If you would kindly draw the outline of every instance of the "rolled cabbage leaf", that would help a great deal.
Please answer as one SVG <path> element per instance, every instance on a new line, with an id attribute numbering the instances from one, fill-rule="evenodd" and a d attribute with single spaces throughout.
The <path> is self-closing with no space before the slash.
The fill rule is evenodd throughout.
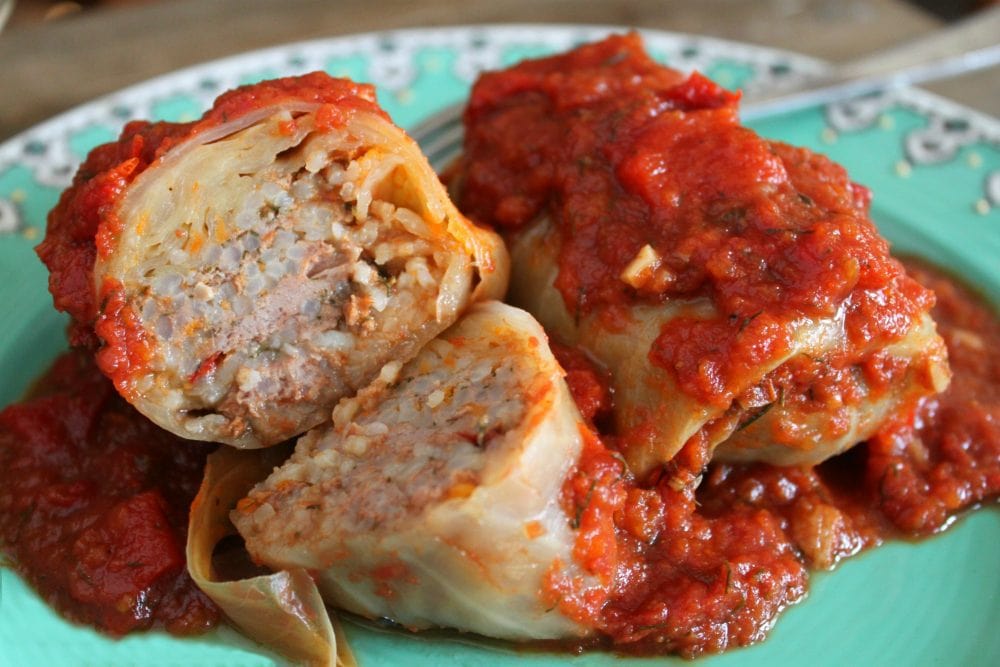
<path id="1" fill-rule="evenodd" d="M 474 306 L 462 320 L 428 345 L 409 364 L 385 373 L 381 380 L 336 407 L 332 426 L 319 427 L 300 438 L 292 457 L 241 501 L 232 517 L 254 559 L 275 569 L 305 568 L 314 573 L 324 596 L 330 603 L 369 618 L 387 618 L 412 629 L 447 627 L 510 640 L 580 637 L 590 631 L 553 604 L 545 582 L 572 579 L 581 590 L 596 583 L 573 559 L 576 531 L 561 501 L 563 483 L 579 459 L 586 430 L 541 327 L 527 313 L 495 301 Z"/>
<path id="2" fill-rule="evenodd" d="M 588 352 L 608 369 L 615 398 L 615 422 L 630 466 L 640 474 L 670 460 L 692 437 L 702 437 L 720 461 L 762 461 L 779 465 L 805 465 L 818 463 L 868 438 L 899 410 L 910 410 L 920 398 L 948 386 L 947 352 L 931 317 L 925 312 L 901 340 L 877 349 L 857 351 L 854 362 L 840 362 L 845 345 L 844 309 L 831 317 L 797 318 L 787 324 L 788 348 L 758 365 L 753 376 L 728 403 L 708 402 L 682 389 L 671 370 L 651 362 L 650 353 L 665 326 L 679 316 L 709 321 L 719 314 L 709 299 L 674 300 L 656 305 L 638 302 L 629 307 L 627 325 L 609 325 L 599 312 L 574 318 L 554 284 L 558 273 L 559 238 L 549 221 L 544 220 L 513 236 L 510 245 L 513 267 L 509 301 L 535 314 L 551 335 L 564 344 L 576 346 Z M 799 360 L 813 362 L 826 356 L 846 366 L 840 370 L 851 374 L 858 394 L 833 398 L 828 402 L 809 400 L 826 377 L 791 373 Z M 875 357 L 883 364 L 902 366 L 905 370 L 889 386 L 870 388 L 862 368 Z"/>
<path id="3" fill-rule="evenodd" d="M 911 419 L 919 399 L 945 388 L 949 378 L 945 348 L 928 314 L 934 297 L 908 277 L 869 218 L 869 191 L 851 181 L 842 167 L 810 151 L 767 140 L 739 123 L 738 97 L 696 73 L 688 75 L 655 63 L 643 49 L 639 36 L 632 33 L 483 75 L 474 87 L 466 112 L 464 153 L 453 170 L 452 189 L 465 214 L 503 230 L 512 253 L 511 303 L 535 314 L 557 342 L 580 347 L 609 371 L 614 389 L 616 438 L 632 470 L 641 477 L 668 463 L 689 443 L 706 457 L 812 465 L 870 436 L 889 419 Z"/>
<path id="4" fill-rule="evenodd" d="M 276 447 L 262 452 L 243 452 L 228 448 L 221 448 L 209 456 L 201 488 L 192 505 L 189 523 L 187 554 L 188 570 L 193 580 L 222 610 L 231 622 L 250 638 L 275 650 L 296 663 L 326 667 L 352 667 L 356 664 L 335 619 L 331 621 L 317 587 L 308 572 L 299 567 L 245 579 L 221 580 L 213 565 L 213 554 L 220 540 L 237 532 L 229 519 L 229 513 L 254 484 L 266 477 L 289 453 L 289 447 Z"/>
<path id="5" fill-rule="evenodd" d="M 38 251 L 52 272 L 50 283 L 57 305 L 73 314 L 78 332 L 91 325 L 102 345 L 97 360 L 122 395 L 153 421 L 180 436 L 248 448 L 274 445 L 325 421 L 336 401 L 368 384 L 388 361 L 411 358 L 422 345 L 453 323 L 472 300 L 501 297 L 506 285 L 507 257 L 499 237 L 472 225 L 455 208 L 416 144 L 377 107 L 371 87 L 316 74 L 259 83 L 224 94 L 202 120 L 187 124 L 129 124 L 118 142 L 96 149 L 50 217 L 48 235 Z"/>

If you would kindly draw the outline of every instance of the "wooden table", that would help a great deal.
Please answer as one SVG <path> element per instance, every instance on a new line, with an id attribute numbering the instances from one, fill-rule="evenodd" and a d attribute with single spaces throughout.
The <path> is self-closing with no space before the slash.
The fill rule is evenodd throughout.
<path id="1" fill-rule="evenodd" d="M 142 80 L 202 61 L 292 41 L 392 28 L 512 22 L 599 23 L 697 33 L 790 49 L 838 62 L 932 31 L 942 22 L 903 0 L 631 0 L 615 2 L 595 0 L 171 0 L 128 8 L 99 9 L 52 23 L 17 25 L 0 36 L 0 141 L 68 108 Z M 990 114 L 1000 115 L 1000 88 L 997 69 L 932 85 L 928 88 Z"/>

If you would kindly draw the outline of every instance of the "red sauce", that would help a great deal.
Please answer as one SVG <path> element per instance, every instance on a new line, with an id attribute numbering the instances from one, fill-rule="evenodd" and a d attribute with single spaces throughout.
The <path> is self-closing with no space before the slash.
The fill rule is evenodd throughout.
<path id="1" fill-rule="evenodd" d="M 935 291 L 939 302 L 933 313 L 948 347 L 950 363 L 956 377 L 947 391 L 924 402 L 914 420 L 902 420 L 890 425 L 868 443 L 867 485 L 871 493 L 877 494 L 880 508 L 900 530 L 916 534 L 930 533 L 942 528 L 956 511 L 995 496 L 1000 488 L 1000 355 L 1000 325 L 994 311 L 957 283 L 923 265 L 910 264 L 911 273 L 921 282 Z"/>
<path id="2" fill-rule="evenodd" d="M 610 418 L 612 409 L 612 397 L 607 373 L 599 373 L 593 362 L 578 349 L 550 341 L 550 346 L 557 360 L 566 373 L 565 378 L 582 417 L 590 424 L 603 423 Z"/>
<path id="3" fill-rule="evenodd" d="M 637 484 L 614 449 L 615 437 L 610 431 L 590 440 L 578 467 L 564 487 L 565 510 L 581 530 L 574 557 L 605 584 L 603 589 L 583 592 L 573 581 L 548 581 L 550 601 L 579 620 L 599 628 L 603 636 L 596 644 L 629 653 L 652 654 L 676 652 L 690 657 L 762 640 L 779 612 L 805 596 L 810 569 L 829 569 L 845 558 L 892 538 L 923 536 L 946 528 L 960 510 L 995 500 L 1000 492 L 1000 360 L 991 352 L 1000 349 L 1000 322 L 991 308 L 967 290 L 927 267 L 911 265 L 910 274 L 938 294 L 933 315 L 949 349 L 954 378 L 946 392 L 923 401 L 916 415 L 889 424 L 870 440 L 816 467 L 709 464 L 696 441 L 688 444 L 667 470 L 648 484 Z M 570 385 L 587 406 L 602 375 L 593 369 L 588 382 Z M 577 356 L 575 373 L 585 373 L 581 356 Z"/>
<path id="4" fill-rule="evenodd" d="M 724 407 L 759 379 L 756 369 L 787 352 L 789 324 L 797 319 L 829 317 L 844 308 L 849 347 L 839 360 L 845 365 L 857 362 L 869 349 L 900 338 L 932 303 L 932 295 L 908 278 L 867 216 L 869 191 L 851 182 L 842 168 L 820 155 L 762 138 L 738 123 L 738 97 L 697 74 L 686 76 L 651 61 L 635 34 L 615 37 L 562 54 L 483 75 L 475 85 L 466 114 L 466 136 L 459 196 L 462 210 L 484 223 L 515 230 L 543 216 L 551 218 L 561 237 L 556 284 L 570 313 L 628 318 L 622 304 L 708 297 L 718 312 L 711 320 L 679 317 L 666 324 L 649 352 L 651 362 L 673 372 L 681 389 L 705 403 Z M 623 281 L 621 275 L 645 245 L 656 251 L 655 269 L 640 283 Z"/>
<path id="5" fill-rule="evenodd" d="M 133 377 L 145 367 L 152 355 L 151 344 L 137 314 L 127 304 L 124 289 L 121 284 L 107 278 L 102 286 L 101 295 L 103 305 L 102 314 L 94 324 L 93 330 L 105 345 L 96 352 L 97 365 L 114 384 L 125 398 L 132 399 L 134 392 Z"/>
<path id="6" fill-rule="evenodd" d="M 156 626 L 177 634 L 197 634 L 214 626 L 220 615 L 215 605 L 196 588 L 186 571 L 184 554 L 189 506 L 199 486 L 209 445 L 182 440 L 156 427 L 118 397 L 110 383 L 83 353 L 69 353 L 59 358 L 41 382 L 34 398 L 0 411 L 0 547 L 41 595 L 67 617 L 116 635 Z"/>

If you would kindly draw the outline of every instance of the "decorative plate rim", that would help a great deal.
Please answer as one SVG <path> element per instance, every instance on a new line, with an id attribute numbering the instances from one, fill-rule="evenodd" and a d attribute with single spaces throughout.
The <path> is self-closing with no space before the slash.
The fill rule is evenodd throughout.
<path id="1" fill-rule="evenodd" d="M 690 40 L 732 53 L 744 52 L 749 62 L 769 54 L 788 58 L 805 72 L 821 73 L 829 67 L 827 61 L 794 51 L 711 36 L 656 29 L 611 24 L 533 23 L 490 23 L 486 24 L 467 24 L 428 28 L 403 28 L 387 30 L 378 30 L 289 42 L 219 57 L 160 74 L 80 103 L 22 130 L 0 142 L 0 171 L 12 165 L 14 148 L 54 129 L 66 127 L 66 122 L 93 108 L 104 107 L 140 94 L 164 88 L 169 84 L 180 83 L 204 72 L 240 65 L 252 60 L 262 62 L 287 56 L 290 52 L 312 49 L 327 49 L 391 37 L 422 38 L 428 41 L 435 37 L 453 38 L 459 35 L 485 32 L 522 37 L 539 32 L 594 34 L 634 31 L 639 32 L 644 38 L 651 36 L 661 39 Z M 117 118 L 118 123 L 128 122 L 126 118 Z M 172 90 L 175 94 L 192 90 Z M 219 93 L 212 92 L 209 102 Z"/>
<path id="2" fill-rule="evenodd" d="M 454 46 L 461 41 L 475 41 L 477 35 L 488 34 L 491 42 L 537 40 L 548 45 L 561 41 L 567 45 L 615 32 L 637 31 L 646 41 L 693 45 L 759 65 L 781 59 L 791 66 L 785 81 L 801 80 L 828 70 L 829 62 L 790 50 L 711 36 L 616 24 L 498 23 L 383 30 L 290 42 L 229 55 L 167 72 L 71 107 L 0 142 L 0 174 L 20 164 L 31 169 L 40 183 L 57 187 L 67 187 L 80 160 L 67 146 L 72 132 L 96 126 L 109 126 L 117 129 L 132 119 L 148 117 L 148 113 L 115 114 L 118 109 L 130 110 L 138 102 L 148 105 L 173 95 L 194 95 L 205 109 L 220 92 L 239 84 L 239 76 L 279 65 L 292 66 L 303 72 L 323 68 L 321 59 L 358 53 L 374 53 L 384 42 L 403 42 L 410 49 L 438 45 Z M 960 144 L 981 141 L 1000 147 L 1000 120 L 920 88 L 905 87 L 825 105 L 825 115 L 834 127 L 849 129 L 860 104 L 861 115 L 870 119 L 889 106 L 903 106 L 928 117 L 939 128 L 958 118 L 969 127 Z M 984 185 L 984 198 L 992 206 L 1000 206 L 1000 173 Z M 917 150 L 907 150 L 914 164 L 934 162 L 942 157 Z M 231 80 L 204 87 L 212 72 L 227 72 Z M 755 78 L 746 89 L 765 88 L 774 82 Z M 699 58 L 687 62 L 670 64 L 686 69 L 698 69 Z M 473 63 L 467 73 L 469 80 L 484 68 Z M 29 149 L 34 144 L 47 146 L 45 152 L 33 155 Z M 393 91 L 394 85 L 381 82 L 380 87 Z M 10 202 L 0 197 L 0 207 L 10 207 Z"/>

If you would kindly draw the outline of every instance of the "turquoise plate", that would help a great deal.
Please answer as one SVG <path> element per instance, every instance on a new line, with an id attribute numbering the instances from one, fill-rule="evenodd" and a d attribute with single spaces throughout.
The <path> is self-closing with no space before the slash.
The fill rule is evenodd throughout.
<path id="1" fill-rule="evenodd" d="M 435 111 L 462 100 L 477 73 L 598 38 L 614 28 L 573 26 L 498 26 L 386 32 L 296 44 L 222 60 L 171 74 L 82 106 L 0 145 L 0 301 L 6 314 L 0 323 L 0 406 L 14 401 L 64 346 L 64 319 L 52 309 L 43 268 L 32 251 L 44 232 L 45 217 L 88 149 L 113 138 L 130 118 L 188 120 L 197 117 L 219 92 L 245 82 L 320 69 L 376 84 L 383 105 L 398 123 L 409 129 Z M 804 664 L 812 667 L 850 665 L 997 665 L 1000 659 L 1000 515 L 995 506 L 964 517 L 945 534 L 917 543 L 893 543 L 846 562 L 836 572 L 814 576 L 808 598 L 780 618 L 769 639 L 759 645 L 696 661 L 701 666 Z M 924 256 L 961 274 L 1000 305 L 1000 123 L 919 91 L 908 90 L 762 120 L 754 125 L 763 134 L 821 151 L 847 166 L 855 179 L 874 189 L 873 216 L 899 252 Z M 116 641 L 62 621 L 8 568 L 0 568 L 0 666 L 220 665 L 242 667 L 282 664 L 280 659 L 225 627 L 196 639 L 180 640 L 155 632 Z M 346 630 L 361 665 L 526 665 L 545 666 L 691 664 L 673 658 L 628 659 L 597 653 L 579 656 L 517 652 L 516 648 L 382 632 L 349 624 Z M 822 71 L 823 63 L 790 53 L 699 37 L 647 31 L 647 46 L 656 57 L 682 70 L 697 69 L 729 87 L 760 88 L 794 82 Z"/>

